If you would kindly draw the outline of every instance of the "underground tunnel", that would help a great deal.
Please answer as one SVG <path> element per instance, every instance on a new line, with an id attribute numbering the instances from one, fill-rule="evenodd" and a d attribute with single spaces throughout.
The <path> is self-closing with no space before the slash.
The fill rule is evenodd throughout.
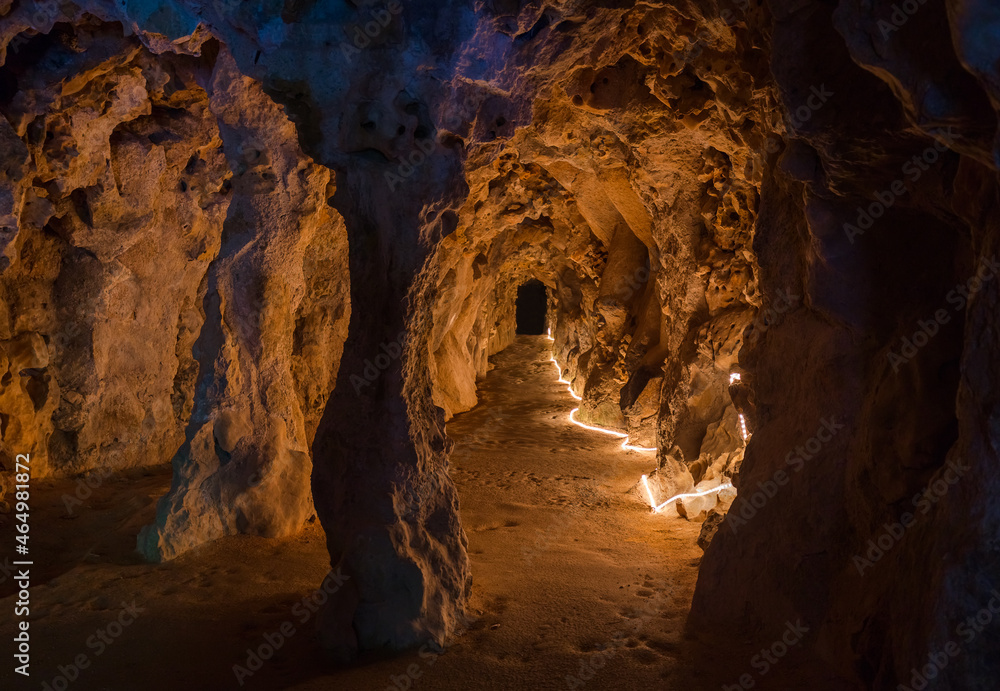
<path id="1" fill-rule="evenodd" d="M 979 690 L 996 688 L 1000 672 L 1000 556 L 998 550 L 1000 291 L 997 105 L 1000 95 L 1000 16 L 991 2 L 728 1 L 312 0 L 0 0 L 0 586 L 3 689 L 375 689 Z"/>

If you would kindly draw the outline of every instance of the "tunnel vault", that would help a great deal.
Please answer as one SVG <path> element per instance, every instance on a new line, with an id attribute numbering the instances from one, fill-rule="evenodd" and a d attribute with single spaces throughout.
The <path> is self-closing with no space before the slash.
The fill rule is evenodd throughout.
<path id="1" fill-rule="evenodd" d="M 476 380 L 514 336 L 517 287 L 534 279 L 548 288 L 553 355 L 581 399 L 579 417 L 658 449 L 652 481 L 664 496 L 730 477 L 741 492 L 733 505 L 717 505 L 690 621 L 698 631 L 767 632 L 801 616 L 814 632 L 806 643 L 846 679 L 891 688 L 947 640 L 954 612 L 968 610 L 995 572 L 997 291 L 996 66 L 995 18 L 979 3 L 929 5 L 902 31 L 879 31 L 886 10 L 849 1 L 757 4 L 721 13 L 700 4 L 410 2 L 395 12 L 380 3 L 158 3 L 83 0 L 45 7 L 1 1 L 0 258 L 0 462 L 29 449 L 46 475 L 174 462 L 174 483 L 137 545 L 149 559 L 167 559 L 226 534 L 289 535 L 315 510 L 325 528 L 338 590 L 321 621 L 323 644 L 341 660 L 368 649 L 446 640 L 463 621 L 470 585 L 468 556 L 448 467 L 447 419 L 476 405 Z M 856 575 L 854 558 L 949 462 L 969 467 L 969 474 L 872 571 Z M 971 688 L 997 673 L 986 635 L 945 673 L 955 688 Z M 753 440 L 745 448 L 728 386 L 736 370 L 750 393 Z M 823 426 L 838 431 L 820 449 L 788 459 Z M 758 508 L 754 493 L 782 472 L 788 485 Z M 938 328 L 916 349 L 915 334 L 941 309 Z M 381 27 L 358 47 L 356 27 Z"/>

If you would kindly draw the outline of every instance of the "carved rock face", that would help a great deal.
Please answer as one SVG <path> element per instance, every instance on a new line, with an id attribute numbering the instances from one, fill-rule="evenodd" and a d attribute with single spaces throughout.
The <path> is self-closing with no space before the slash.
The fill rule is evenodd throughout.
<path id="1" fill-rule="evenodd" d="M 875 687 L 893 687 L 949 636 L 955 611 L 968 611 L 995 570 L 995 478 L 996 182 L 997 21 L 986 3 L 922 4 L 912 13 L 854 3 L 736 3 L 733 7 L 551 3 L 546 6 L 457 2 L 115 3 L 93 0 L 79 7 L 11 5 L 0 27 L 0 463 L 28 450 L 54 475 L 174 461 L 175 484 L 138 542 L 144 555 L 163 560 L 226 533 L 293 533 L 315 509 L 327 532 L 333 579 L 346 579 L 322 618 L 323 643 L 342 658 L 364 649 L 445 639 L 461 622 L 471 582 L 456 494 L 448 475 L 446 419 L 477 404 L 476 380 L 514 336 L 516 288 L 532 279 L 547 286 L 553 356 L 581 399 L 579 419 L 628 433 L 633 444 L 658 447 L 656 489 L 667 495 L 734 479 L 740 495 L 687 500 L 679 510 L 693 520 L 709 515 L 708 546 L 691 622 L 708 632 L 734 628 L 779 631 L 786 619 L 805 617 L 828 660 L 845 676 Z M 946 472 L 947 460 L 969 468 L 885 557 L 858 568 L 868 546 Z M 969 661 L 947 671 L 955 688 L 978 688 L 986 667 Z M 747 396 L 734 405 L 728 376 L 740 370 Z M 972 642 L 968 659 L 982 660 L 992 638 Z M 744 454 L 739 412 L 754 435 Z"/>
<path id="2" fill-rule="evenodd" d="M 245 531 L 275 534 L 294 532 L 311 513 L 309 446 L 335 374 L 348 319 L 347 281 L 340 264 L 347 245 L 342 220 L 326 203 L 333 175 L 300 152 L 294 127 L 255 81 L 239 74 L 225 51 L 210 59 L 154 54 L 112 25 L 87 20 L 23 40 L 8 49 L 5 71 L 20 87 L 5 101 L 2 125 L 13 144 L 4 153 L 22 168 L 5 186 L 19 220 L 6 247 L 4 336 L 11 381 L 3 383 L 4 413 L 13 419 L 4 436 L 4 453 L 33 452 L 37 475 L 162 463 L 177 455 L 177 485 L 161 503 L 157 525 L 143 537 L 141 548 L 149 557 L 166 558 L 222 534 Z"/>

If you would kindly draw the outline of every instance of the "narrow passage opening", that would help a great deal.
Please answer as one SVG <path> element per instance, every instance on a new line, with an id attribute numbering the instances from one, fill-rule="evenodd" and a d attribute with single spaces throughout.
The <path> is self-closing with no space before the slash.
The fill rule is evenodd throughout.
<path id="1" fill-rule="evenodd" d="M 523 335 L 543 335 L 546 331 L 547 293 L 545 285 L 537 280 L 533 279 L 521 285 L 518 289 L 516 304 L 516 333 Z"/>

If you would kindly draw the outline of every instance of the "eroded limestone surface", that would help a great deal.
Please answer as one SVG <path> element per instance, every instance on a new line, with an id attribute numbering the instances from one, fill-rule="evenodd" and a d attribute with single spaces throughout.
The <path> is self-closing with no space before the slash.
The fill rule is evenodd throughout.
<path id="1" fill-rule="evenodd" d="M 0 301 L 2 459 L 30 449 L 44 474 L 175 461 L 175 484 L 139 543 L 149 557 L 166 558 L 226 532 L 293 532 L 314 507 L 327 532 L 332 566 L 351 578 L 323 619 L 323 642 L 339 655 L 448 637 L 462 621 L 470 581 L 456 494 L 448 475 L 446 419 L 477 404 L 476 379 L 512 337 L 515 288 L 532 277 L 549 286 L 554 356 L 579 395 L 581 420 L 626 432 L 638 444 L 658 447 L 654 484 L 664 496 L 732 478 L 740 495 L 681 504 L 681 514 L 710 521 L 691 625 L 697 632 L 766 634 L 801 616 L 810 624 L 810 645 L 846 678 L 873 688 L 895 687 L 952 637 L 958 615 L 978 611 L 996 578 L 997 359 L 997 121 L 1000 20 L 988 2 L 924 3 L 911 12 L 846 0 L 749 3 L 290 2 L 276 3 L 95 1 L 49 5 L 1 2 Z M 855 558 L 948 470 L 967 467 L 885 556 L 862 568 Z M 994 632 L 975 638 L 939 678 L 940 688 L 980 688 L 996 675 Z M 728 383 L 737 370 L 754 403 L 745 409 L 752 442 L 745 448 Z"/>

